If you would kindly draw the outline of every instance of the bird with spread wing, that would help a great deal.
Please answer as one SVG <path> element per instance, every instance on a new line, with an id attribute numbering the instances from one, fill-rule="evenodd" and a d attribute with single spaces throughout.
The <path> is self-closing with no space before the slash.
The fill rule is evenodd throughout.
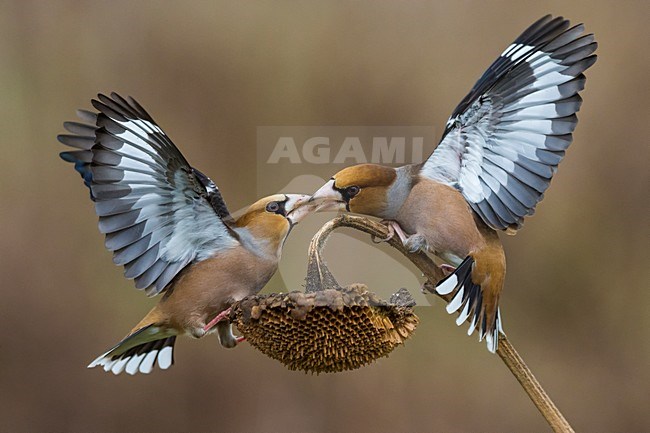
<path id="1" fill-rule="evenodd" d="M 92 103 L 96 111 L 78 110 L 82 122 L 65 122 L 64 127 L 70 134 L 58 135 L 59 142 L 76 149 L 60 153 L 63 159 L 74 164 L 89 189 L 99 220 L 99 229 L 105 236 L 105 245 L 113 254 L 113 263 L 124 266 L 124 276 L 135 280 L 135 286 L 150 296 L 162 294 L 160 301 L 117 345 L 93 361 L 88 367 L 102 366 L 104 370 L 118 374 L 124 371 L 130 374 L 151 372 L 155 364 L 165 370 L 173 364 L 173 348 L 177 335 L 187 335 L 197 338 L 216 331 L 223 347 L 233 347 L 241 340 L 233 335 L 229 321 L 225 319 L 233 303 L 262 289 L 277 270 L 284 242 L 292 228 L 310 212 L 310 206 L 300 206 L 310 197 L 296 194 L 278 194 L 263 198 L 253 204 L 238 218 L 231 216 L 216 185 L 209 178 L 189 164 L 175 145 L 137 101 L 111 93 L 110 97 L 100 94 Z"/>
<path id="2" fill-rule="evenodd" d="M 498 303 L 505 279 L 506 259 L 497 232 L 515 233 L 541 200 L 571 142 L 582 100 L 579 94 L 586 84 L 583 72 L 595 63 L 597 45 L 592 34 L 584 35 L 583 24 L 571 27 L 568 20 L 546 16 L 533 24 L 508 46 L 487 70 L 453 112 L 448 121 L 440 143 L 424 163 L 393 168 L 374 164 L 355 165 L 341 170 L 313 195 L 311 201 L 321 204 L 319 210 L 343 210 L 382 218 L 410 251 L 428 250 L 445 261 L 443 268 L 450 274 L 435 287 L 439 294 L 451 294 L 452 298 L 446 308 L 449 313 L 459 312 L 457 325 L 470 321 L 468 335 L 478 329 L 480 339 L 486 338 L 489 351 L 496 351 L 502 326 Z"/>

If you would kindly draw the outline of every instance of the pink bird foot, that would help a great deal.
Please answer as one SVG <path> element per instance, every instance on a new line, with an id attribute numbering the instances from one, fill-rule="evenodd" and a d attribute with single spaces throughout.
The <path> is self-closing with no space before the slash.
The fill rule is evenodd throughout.
<path id="1" fill-rule="evenodd" d="M 396 221 L 392 220 L 383 220 L 379 223 L 386 225 L 388 230 L 388 234 L 386 238 L 381 240 L 385 242 L 393 238 L 396 233 L 404 245 L 408 240 L 411 237 L 405 233 L 401 227 Z"/>
<path id="2" fill-rule="evenodd" d="M 456 270 L 456 267 L 446 264 L 441 264 L 439 267 L 443 272 L 446 275 L 444 276 L 448 276 Z"/>
<path id="3" fill-rule="evenodd" d="M 216 325 L 220 321 L 225 319 L 230 313 L 232 308 L 228 308 L 220 313 L 206 325 L 205 325 L 203 329 L 206 333 L 208 331 Z"/>
<path id="4" fill-rule="evenodd" d="M 388 228 L 388 234 L 386 238 L 380 240 L 380 242 L 386 242 L 393 238 L 396 233 L 403 245 L 409 252 L 414 253 L 427 249 L 426 239 L 422 235 L 418 234 L 408 235 L 401 227 L 398 222 L 391 220 L 383 220 L 380 222 Z"/>

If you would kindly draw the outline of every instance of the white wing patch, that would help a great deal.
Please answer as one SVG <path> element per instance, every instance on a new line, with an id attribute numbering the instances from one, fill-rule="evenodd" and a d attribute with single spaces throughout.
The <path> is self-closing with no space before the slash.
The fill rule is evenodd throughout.
<path id="1" fill-rule="evenodd" d="M 221 250 L 231 248 L 239 243 L 221 218 L 231 218 L 216 186 L 209 178 L 191 167 L 177 148 L 141 106 L 132 99 L 127 100 L 114 93 L 109 97 L 102 95 L 92 102 L 98 113 L 80 112 L 81 118 L 95 125 L 67 122 L 63 125 L 75 135 L 59 135 L 59 141 L 82 151 L 63 152 L 62 156 L 66 161 L 75 163 L 75 168 L 81 173 L 95 203 L 95 210 L 100 218 L 99 230 L 106 235 L 105 246 L 114 253 L 114 263 L 125 266 L 125 277 L 135 279 L 136 288 L 145 289 L 147 294 L 154 295 L 163 291 L 178 273 L 189 263 L 206 259 Z"/>
<path id="2" fill-rule="evenodd" d="M 507 47 L 501 55 L 501 57 L 509 57 L 513 61 L 515 61 L 535 48 L 527 45 L 517 44 L 511 44 L 508 48 Z"/>
<path id="3" fill-rule="evenodd" d="M 186 196 L 178 192 L 173 192 L 174 230 L 162 253 L 163 258 L 170 261 L 179 261 L 196 259 L 200 261 L 213 255 L 219 251 L 237 246 L 239 242 L 229 234 L 224 224 L 214 224 L 214 210 L 203 200 L 194 200 L 188 204 Z M 185 189 L 185 178 L 178 172 L 176 178 L 176 184 Z"/>
<path id="4" fill-rule="evenodd" d="M 503 51 L 459 105 L 448 121 L 445 134 L 438 146 L 421 168 L 420 175 L 452 186 L 460 190 L 474 211 L 493 229 L 515 229 L 520 227 L 525 216 L 532 215 L 536 204 L 540 201 L 569 145 L 577 122 L 576 114 L 581 104 L 579 93 L 584 87 L 585 78 L 582 73 L 594 63 L 596 45 L 592 35 L 583 36 L 583 25 L 570 28 L 568 21 L 558 18 L 545 17 L 533 25 Z"/>

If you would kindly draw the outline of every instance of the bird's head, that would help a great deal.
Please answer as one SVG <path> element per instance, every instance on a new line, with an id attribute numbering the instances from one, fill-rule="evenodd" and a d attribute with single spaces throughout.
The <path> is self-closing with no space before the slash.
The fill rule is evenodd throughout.
<path id="1" fill-rule="evenodd" d="M 252 204 L 235 222 L 235 226 L 239 228 L 245 228 L 255 239 L 264 240 L 275 246 L 281 246 L 292 227 L 297 224 L 306 216 L 315 209 L 316 205 L 307 203 L 310 197 L 308 195 L 292 194 L 278 194 L 265 197 Z"/>
<path id="2" fill-rule="evenodd" d="M 383 217 L 388 207 L 389 199 L 389 190 L 396 180 L 398 174 L 394 168 L 373 164 L 360 164 L 343 169 L 337 173 L 310 198 L 309 202 L 318 204 L 317 211 L 337 211 L 341 210 L 374 216 Z"/>

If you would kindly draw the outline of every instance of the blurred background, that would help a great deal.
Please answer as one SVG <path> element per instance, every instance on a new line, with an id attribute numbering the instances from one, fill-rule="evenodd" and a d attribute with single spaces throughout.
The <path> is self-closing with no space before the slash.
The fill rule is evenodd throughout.
<path id="1" fill-rule="evenodd" d="M 437 301 L 417 310 L 422 322 L 413 338 L 389 357 L 361 370 L 333 375 L 313 376 L 291 371 L 244 344 L 231 351 L 220 348 L 215 338 L 178 340 L 174 368 L 146 376 L 115 376 L 84 366 L 119 340 L 156 302 L 133 289 L 103 246 L 88 193 L 73 169 L 58 158 L 60 125 L 99 92 L 117 91 L 135 96 L 181 148 L 187 159 L 216 180 L 232 210 L 237 209 L 272 191 L 260 190 L 256 158 L 257 127 L 279 125 L 429 125 L 441 132 L 448 115 L 487 66 L 528 25 L 548 12 L 583 23 L 599 40 L 598 63 L 590 70 L 575 140 L 538 211 L 517 236 L 505 238 L 509 272 L 502 301 L 505 331 L 576 431 L 649 432 L 650 347 L 649 170 L 648 6 L 646 2 L 570 1 L 520 1 L 336 2 L 162 2 L 8 1 L 0 2 L 0 130 L 2 134 L 0 277 L 0 432 L 222 431 L 227 432 L 366 432 L 497 432 L 548 431 L 547 425 L 501 361 L 456 324 Z M 328 250 L 333 272 L 347 281 L 384 281 L 387 290 L 404 286 L 417 293 L 419 273 L 387 256 L 388 247 L 357 243 L 363 254 L 332 242 Z M 265 289 L 298 288 L 304 267 L 300 259 L 312 234 L 330 215 L 321 215 L 293 231 L 282 274 Z M 357 275 L 336 265 L 352 259 L 358 264 Z M 306 189 L 287 179 L 288 189 Z"/>

